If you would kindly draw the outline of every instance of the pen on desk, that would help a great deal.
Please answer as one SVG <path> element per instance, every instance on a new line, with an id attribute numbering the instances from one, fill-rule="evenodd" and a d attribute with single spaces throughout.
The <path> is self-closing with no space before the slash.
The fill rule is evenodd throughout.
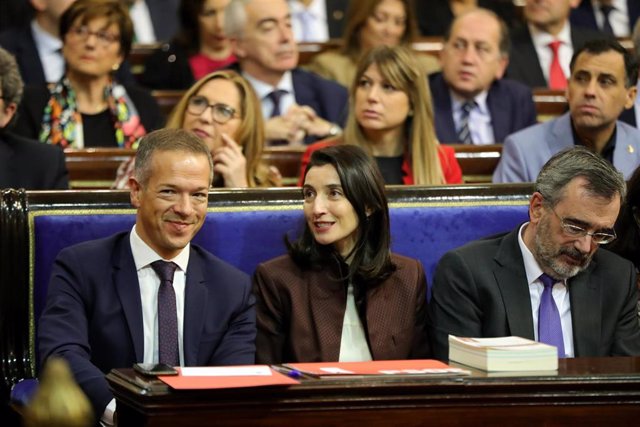
<path id="1" fill-rule="evenodd" d="M 289 376 L 289 377 L 294 379 L 298 379 L 303 377 L 303 373 L 296 369 L 280 365 L 271 365 L 271 368 L 280 373 Z"/>

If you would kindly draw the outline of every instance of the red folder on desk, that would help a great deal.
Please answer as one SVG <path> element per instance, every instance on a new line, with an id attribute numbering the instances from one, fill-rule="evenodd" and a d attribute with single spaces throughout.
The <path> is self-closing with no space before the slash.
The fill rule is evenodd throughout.
<path id="1" fill-rule="evenodd" d="M 254 365 L 250 366 L 240 366 L 201 368 L 180 368 L 180 374 L 176 376 L 159 376 L 158 378 L 173 388 L 189 390 L 198 389 L 212 389 L 235 388 L 267 386 L 278 385 L 290 385 L 299 384 L 299 381 L 277 372 L 265 365 Z"/>
<path id="2" fill-rule="evenodd" d="M 359 375 L 464 375 L 469 374 L 467 370 L 452 367 L 442 362 L 436 360 L 422 359 L 423 360 L 388 360 L 361 362 L 332 362 L 310 363 L 291 363 L 284 365 L 290 368 L 305 373 L 318 376 Z"/>

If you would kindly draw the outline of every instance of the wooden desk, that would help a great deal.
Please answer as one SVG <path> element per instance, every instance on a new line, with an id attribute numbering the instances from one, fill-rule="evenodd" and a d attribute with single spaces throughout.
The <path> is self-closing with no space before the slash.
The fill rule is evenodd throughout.
<path id="1" fill-rule="evenodd" d="M 640 416 L 640 358 L 584 358 L 579 359 L 561 359 L 558 374 L 538 376 L 491 377 L 477 371 L 470 377 L 442 379 L 390 378 L 386 379 L 306 380 L 298 386 L 243 389 L 187 391 L 173 391 L 162 383 L 147 387 L 136 384 L 137 376 L 132 369 L 113 370 L 107 377 L 117 399 L 119 426 L 189 426 L 210 425 L 214 421 L 216 426 L 293 426 L 299 427 L 354 426 L 490 426 L 500 425 L 529 426 L 635 426 Z"/>

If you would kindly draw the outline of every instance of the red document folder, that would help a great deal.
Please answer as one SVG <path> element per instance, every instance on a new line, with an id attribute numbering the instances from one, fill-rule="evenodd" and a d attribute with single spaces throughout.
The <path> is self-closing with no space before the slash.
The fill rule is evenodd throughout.
<path id="1" fill-rule="evenodd" d="M 417 360 L 390 360 L 359 362 L 332 362 L 310 363 L 291 363 L 284 365 L 289 368 L 304 373 L 317 376 L 356 375 L 467 375 L 468 371 L 461 369 L 452 367 L 440 361 L 427 359 Z"/>
<path id="2" fill-rule="evenodd" d="M 213 389 L 234 388 L 253 387 L 277 385 L 290 385 L 299 384 L 299 382 L 270 368 L 270 375 L 217 375 L 213 376 L 209 375 L 203 376 L 186 376 L 181 373 L 176 376 L 159 376 L 158 378 L 173 388 L 189 390 L 196 389 Z M 263 367 L 267 365 L 254 365 L 257 367 Z M 233 369 L 234 367 L 228 367 Z"/>

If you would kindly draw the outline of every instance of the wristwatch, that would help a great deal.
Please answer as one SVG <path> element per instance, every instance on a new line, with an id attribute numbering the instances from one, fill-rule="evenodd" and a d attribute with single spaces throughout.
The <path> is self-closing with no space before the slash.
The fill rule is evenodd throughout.
<path id="1" fill-rule="evenodd" d="M 334 137 L 339 135 L 340 133 L 341 135 L 342 130 L 340 126 L 334 123 L 332 123 L 329 129 L 327 136 Z"/>

